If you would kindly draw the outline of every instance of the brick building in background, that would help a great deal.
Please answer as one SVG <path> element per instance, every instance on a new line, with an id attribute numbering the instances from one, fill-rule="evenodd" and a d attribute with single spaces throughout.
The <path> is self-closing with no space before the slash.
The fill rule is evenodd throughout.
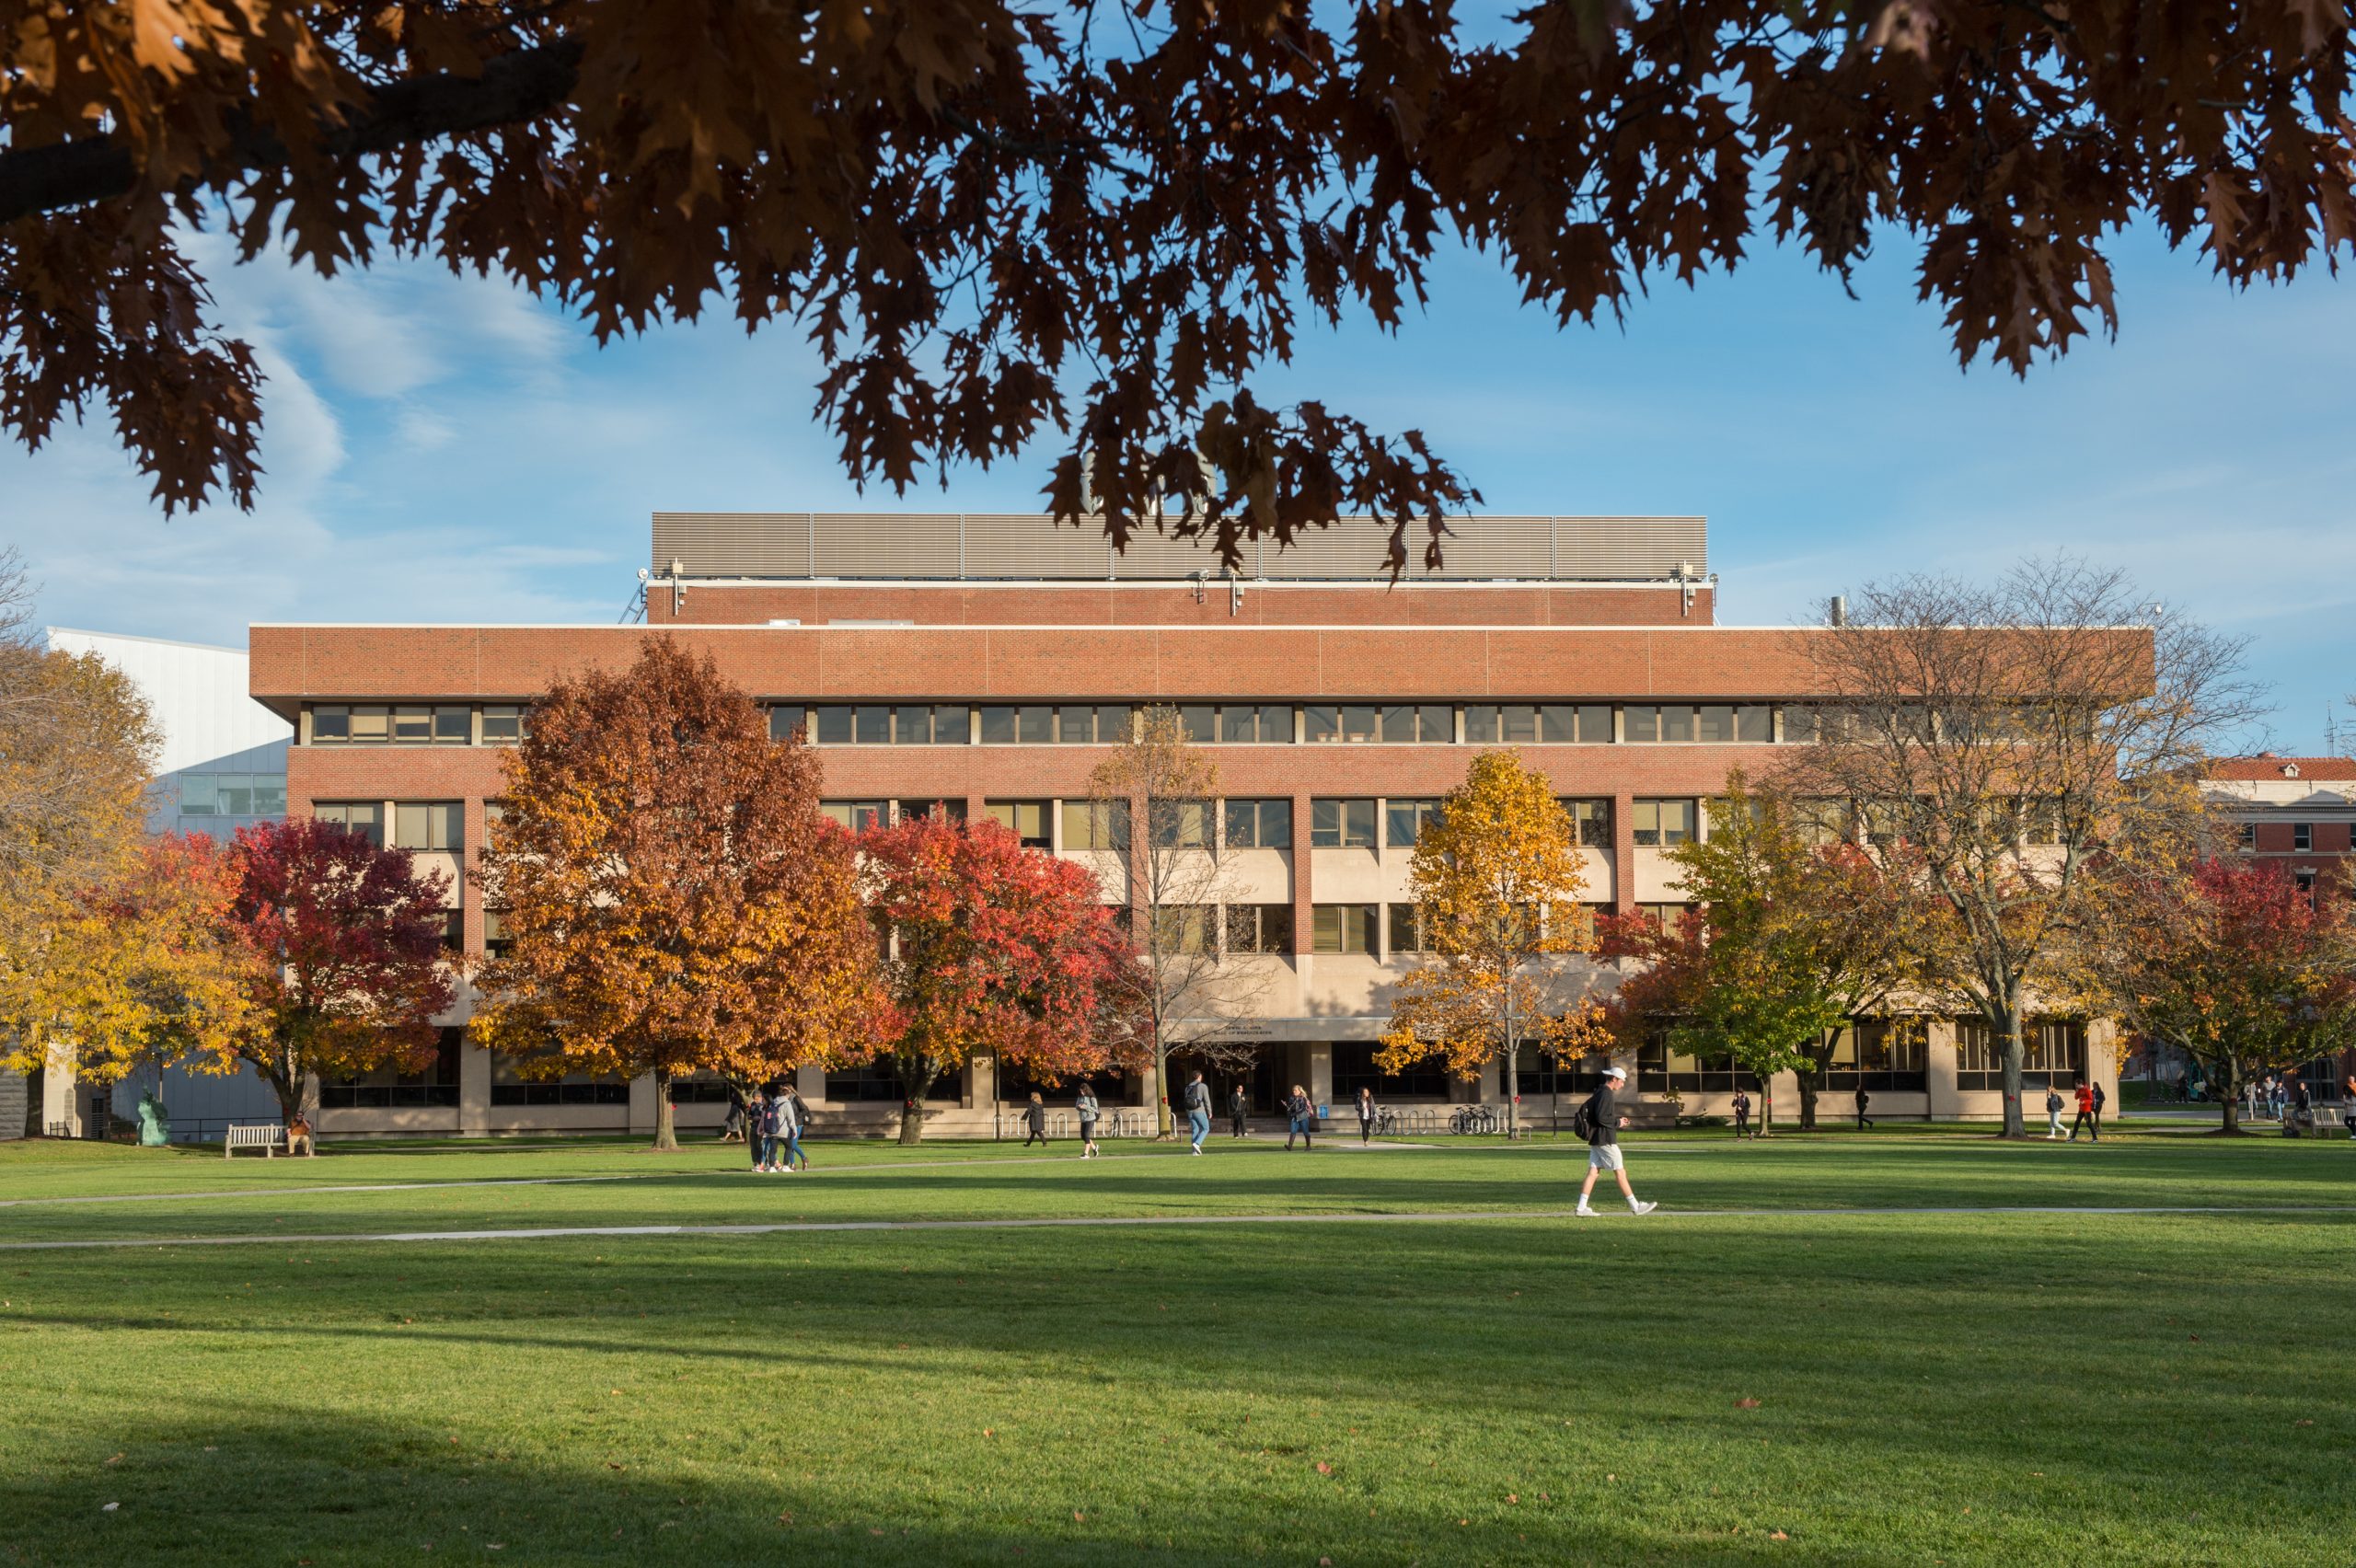
<path id="1" fill-rule="evenodd" d="M 288 808 L 348 821 L 454 872 L 453 941 L 474 952 L 499 940 L 498 918 L 464 882 L 529 702 L 563 671 L 628 664 L 647 635 L 671 632 L 769 707 L 775 733 L 803 726 L 824 759 L 827 811 L 848 825 L 932 806 L 1005 822 L 1041 847 L 1094 864 L 1112 904 L 1128 900 L 1122 863 L 1089 845 L 1085 788 L 1104 744 L 1144 703 L 1174 705 L 1220 767 L 1219 853 L 1230 865 L 1222 928 L 1249 999 L 1191 1028 L 1253 1046 L 1255 1065 L 1233 1076 L 1262 1112 L 1293 1081 L 1337 1105 L 1367 1083 L 1391 1106 L 1500 1101 L 1500 1072 L 1466 1085 L 1430 1071 L 1389 1078 L 1372 1065 L 1391 984 L 1415 947 L 1406 869 L 1422 813 L 1486 745 L 1512 745 L 1550 776 L 1579 823 L 1592 902 L 1667 915 L 1682 906 L 1667 849 L 1706 828 L 1704 804 L 1734 768 L 1814 736 L 1817 712 L 1800 629 L 1718 627 L 1701 518 L 1486 518 L 1465 524 L 1441 571 L 1387 578 L 1380 529 L 1349 521 L 1286 551 L 1251 545 L 1239 572 L 1195 546 L 1145 538 L 1124 552 L 1036 516 L 657 513 L 640 624 L 560 627 L 254 626 L 252 696 L 297 727 L 288 763 Z M 460 1038 L 463 998 L 434 1072 L 321 1086 L 321 1130 L 435 1133 L 652 1127 L 652 1082 L 533 1084 Z M 1995 1065 L 1977 1024 L 1934 1020 L 1924 1041 L 1893 1043 L 1871 1026 L 1845 1032 L 1827 1089 L 1870 1088 L 1878 1115 L 1954 1118 L 1997 1114 Z M 2113 1078 L 2107 1028 L 2058 1018 L 2038 1023 L 2030 1044 L 2030 1084 Z M 874 1070 L 804 1074 L 802 1088 L 823 1126 L 885 1128 L 896 1113 L 897 1090 Z M 1644 1099 L 1715 1110 L 1737 1086 L 1731 1070 L 1650 1051 L 1624 1059 Z M 987 1132 L 996 1102 L 1028 1091 L 982 1063 L 937 1090 L 939 1130 Z M 1542 1120 L 1593 1080 L 1531 1052 L 1522 1065 L 1525 1113 Z M 718 1121 L 722 1086 L 681 1087 L 683 1123 Z M 1132 1079 L 1114 1097 L 1150 1105 L 1158 1086 Z M 1607 963 L 1584 977 L 1606 989 L 1618 978 Z"/>

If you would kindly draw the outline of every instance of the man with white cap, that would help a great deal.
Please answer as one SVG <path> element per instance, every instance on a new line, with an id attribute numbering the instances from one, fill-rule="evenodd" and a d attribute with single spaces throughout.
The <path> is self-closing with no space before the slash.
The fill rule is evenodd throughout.
<path id="1" fill-rule="evenodd" d="M 1640 1202 L 1634 1194 L 1625 1172 L 1616 1132 L 1629 1125 L 1628 1118 L 1617 1113 L 1615 1090 L 1625 1081 L 1625 1070 L 1615 1065 L 1606 1068 L 1600 1087 L 1581 1105 L 1578 1114 L 1584 1123 L 1590 1151 L 1588 1170 L 1579 1195 L 1576 1213 L 1583 1217 L 1595 1216 L 1588 1201 L 1600 1172 L 1608 1170 L 1612 1172 L 1632 1213 L 1640 1216 L 1654 1211 L 1657 1205 L 1651 1202 Z"/>

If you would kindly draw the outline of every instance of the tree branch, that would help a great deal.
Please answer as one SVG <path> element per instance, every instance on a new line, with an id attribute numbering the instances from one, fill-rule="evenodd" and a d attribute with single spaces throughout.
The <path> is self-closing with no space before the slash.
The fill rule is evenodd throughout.
<path id="1" fill-rule="evenodd" d="M 364 155 L 539 117 L 562 105 L 577 81 L 583 49 L 578 38 L 563 38 L 491 58 L 478 76 L 441 74 L 401 80 L 375 92 L 341 121 L 322 121 L 318 136 L 318 150 L 332 157 Z M 117 136 L 103 136 L 0 152 L 0 226 L 22 217 L 120 198 L 136 188 L 141 172 L 131 148 Z M 289 150 L 274 131 L 235 116 L 227 141 L 185 185 L 210 183 L 239 172 L 281 167 L 291 161 Z"/>

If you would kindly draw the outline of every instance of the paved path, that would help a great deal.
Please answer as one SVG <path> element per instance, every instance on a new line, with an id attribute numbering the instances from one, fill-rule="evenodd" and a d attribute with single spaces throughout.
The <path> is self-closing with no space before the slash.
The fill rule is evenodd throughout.
<path id="1" fill-rule="evenodd" d="M 1454 1223 L 1571 1218 L 1574 1209 L 1227 1214 L 1083 1217 L 1068 1216 L 525 1228 L 379 1233 L 271 1234 L 108 1239 L 72 1239 L 0 1243 L 0 1251 L 61 1251 L 242 1245 L 326 1246 L 358 1242 L 379 1243 L 741 1236 L 884 1231 L 976 1231 L 1048 1228 L 1124 1228 L 1243 1225 Z M 2093 1216 L 2284 1215 L 2356 1216 L 2356 1205 L 2040 1205 L 2031 1206 L 1659 1210 L 1646 1219 L 1709 1218 L 1876 1218 L 1918 1216 Z M 1605 1208 L 1597 1217 L 1634 1219 L 1623 1211 Z"/>

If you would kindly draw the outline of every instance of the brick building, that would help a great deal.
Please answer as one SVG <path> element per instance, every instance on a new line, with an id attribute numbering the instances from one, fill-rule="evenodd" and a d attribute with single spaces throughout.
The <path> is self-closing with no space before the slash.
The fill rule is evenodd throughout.
<path id="1" fill-rule="evenodd" d="M 1035 516 L 657 513 L 641 622 L 620 626 L 257 626 L 251 630 L 252 695 L 297 727 L 288 763 L 288 809 L 345 819 L 458 874 L 478 856 L 502 753 L 552 676 L 583 665 L 626 665 L 647 635 L 672 632 L 768 705 L 777 734 L 803 727 L 824 757 L 827 810 L 849 825 L 935 803 L 969 818 L 995 816 L 1045 848 L 1095 864 L 1113 904 L 1128 898 L 1121 862 L 1090 847 L 1082 797 L 1104 743 L 1144 703 L 1174 705 L 1221 769 L 1222 939 L 1249 997 L 1189 1026 L 1254 1048 L 1254 1065 L 1232 1077 L 1263 1111 L 1292 1081 L 1337 1106 L 1366 1082 L 1394 1107 L 1500 1101 L 1499 1072 L 1467 1086 L 1428 1072 L 1387 1078 L 1371 1063 L 1391 984 L 1415 945 L 1405 875 L 1422 807 L 1457 784 L 1482 746 L 1511 744 L 1549 773 L 1580 824 L 1591 901 L 1622 911 L 1680 906 L 1668 848 L 1707 827 L 1705 805 L 1732 768 L 1815 734 L 1806 629 L 1719 627 L 1701 518 L 1492 518 L 1466 524 L 1442 571 L 1387 578 L 1380 529 L 1348 522 L 1287 551 L 1251 546 L 1238 572 L 1195 546 L 1143 539 L 1124 553 Z M 323 1131 L 500 1132 L 652 1126 L 652 1082 L 527 1084 L 452 1030 L 436 1071 L 321 1087 Z M 1977 1025 L 1935 1020 L 1923 1042 L 1891 1042 L 1869 1026 L 1845 1034 L 1828 1088 L 1872 1090 L 1877 1114 L 1952 1118 L 1998 1113 L 1994 1065 Z M 824 1125 L 884 1127 L 896 1112 L 895 1088 L 872 1071 L 805 1075 L 802 1088 Z M 1651 1052 L 1626 1061 L 1642 1097 L 1714 1110 L 1736 1087 L 1731 1070 Z M 2059 1018 L 2038 1024 L 2030 1082 L 2112 1077 L 2105 1031 Z M 981 1064 L 941 1087 L 933 1119 L 943 1131 L 987 1131 L 998 1099 L 1025 1090 Z M 1530 1052 L 1522 1070 L 1525 1113 L 1542 1119 L 1590 1080 Z M 452 940 L 473 951 L 498 940 L 498 921 L 456 874 Z M 719 1085 L 683 1089 L 682 1122 L 717 1121 Z M 1579 960 L 1564 983 L 1609 989 L 1617 973 Z M 1131 1080 L 1120 1095 L 1149 1106 L 1158 1086 Z"/>

